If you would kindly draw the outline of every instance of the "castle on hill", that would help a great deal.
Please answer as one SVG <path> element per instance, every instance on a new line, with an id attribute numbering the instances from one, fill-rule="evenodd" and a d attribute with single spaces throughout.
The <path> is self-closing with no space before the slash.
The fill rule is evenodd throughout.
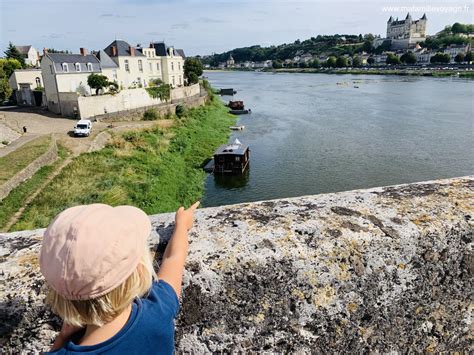
<path id="1" fill-rule="evenodd" d="M 394 19 L 391 15 L 387 22 L 387 39 L 391 40 L 392 45 L 392 49 L 401 49 L 413 47 L 419 42 L 423 42 L 426 38 L 427 18 L 425 13 L 419 20 L 413 20 L 409 12 L 404 20 Z"/>

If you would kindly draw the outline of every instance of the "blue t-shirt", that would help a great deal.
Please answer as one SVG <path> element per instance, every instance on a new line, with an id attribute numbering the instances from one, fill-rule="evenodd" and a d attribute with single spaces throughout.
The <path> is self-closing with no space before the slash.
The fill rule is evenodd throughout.
<path id="1" fill-rule="evenodd" d="M 173 354 L 174 350 L 174 320 L 179 310 L 179 302 L 176 294 L 174 290 L 169 284 L 162 280 L 157 282 L 154 282 L 148 296 L 134 301 L 129 319 L 122 329 L 113 337 L 102 343 L 90 346 L 81 346 L 74 343 L 74 341 L 70 341 L 62 348 L 56 351 L 45 354 L 66 354 L 70 355 L 75 354 Z"/>

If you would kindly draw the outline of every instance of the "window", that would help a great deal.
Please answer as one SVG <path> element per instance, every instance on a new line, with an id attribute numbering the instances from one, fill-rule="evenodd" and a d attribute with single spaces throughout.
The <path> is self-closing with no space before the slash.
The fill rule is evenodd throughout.
<path id="1" fill-rule="evenodd" d="M 69 72 L 68 64 L 67 63 L 63 63 L 62 66 L 63 71 L 65 72 Z"/>
<path id="2" fill-rule="evenodd" d="M 174 64 L 175 63 L 171 62 L 171 70 L 174 71 Z"/>
<path id="3" fill-rule="evenodd" d="M 182 63 L 178 62 L 178 70 L 181 70 L 181 64 Z"/>
<path id="4" fill-rule="evenodd" d="M 158 72 L 160 69 L 160 64 L 158 63 L 156 63 L 156 68 Z"/>
<path id="5" fill-rule="evenodd" d="M 172 76 L 172 83 L 174 87 L 175 85 L 175 78 L 176 77 Z"/>
<path id="6" fill-rule="evenodd" d="M 143 67 L 142 60 L 138 60 L 138 67 L 140 72 L 143 72 Z"/>
<path id="7" fill-rule="evenodd" d="M 92 63 L 87 63 L 87 70 L 89 71 L 93 71 L 93 68 Z"/>
<path id="8" fill-rule="evenodd" d="M 114 68 L 113 73 L 113 78 L 116 79 L 117 79 L 117 72 Z"/>
<path id="9" fill-rule="evenodd" d="M 182 78 L 183 77 L 179 76 L 179 84 L 181 87 L 182 83 Z"/>
<path id="10" fill-rule="evenodd" d="M 149 66 L 150 72 L 153 72 L 153 68 L 152 63 L 149 63 Z"/>
<path id="11" fill-rule="evenodd" d="M 125 66 L 125 70 L 126 72 L 130 72 L 129 65 L 129 61 L 126 59 L 124 62 Z"/>
<path id="12" fill-rule="evenodd" d="M 75 68 L 76 72 L 80 72 L 81 70 L 80 63 L 75 63 Z"/>
<path id="13" fill-rule="evenodd" d="M 52 76 L 54 74 L 53 67 L 54 66 L 50 65 L 50 69 Z"/>
<path id="14" fill-rule="evenodd" d="M 41 79 L 38 77 L 37 76 L 35 80 L 36 82 L 36 86 L 37 88 L 41 87 Z"/>

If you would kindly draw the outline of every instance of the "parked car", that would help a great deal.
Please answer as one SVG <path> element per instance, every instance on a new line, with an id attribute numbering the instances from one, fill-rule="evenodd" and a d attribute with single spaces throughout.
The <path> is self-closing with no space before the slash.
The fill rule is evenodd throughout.
<path id="1" fill-rule="evenodd" d="M 91 132 L 92 126 L 92 124 L 90 120 L 81 120 L 77 122 L 74 128 L 74 136 L 89 136 Z"/>

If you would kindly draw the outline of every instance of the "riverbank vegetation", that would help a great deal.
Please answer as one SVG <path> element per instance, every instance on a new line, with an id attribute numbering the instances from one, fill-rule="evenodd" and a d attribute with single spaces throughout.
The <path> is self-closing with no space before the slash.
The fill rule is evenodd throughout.
<path id="1" fill-rule="evenodd" d="M 219 145 L 225 143 L 229 135 L 229 125 L 235 124 L 236 116 L 229 115 L 226 108 L 218 98 L 212 98 L 208 105 L 201 107 L 187 110 L 181 119 L 175 117 L 175 125 L 170 128 L 154 127 L 139 131 L 117 133 L 103 150 L 81 155 L 72 161 L 30 204 L 12 230 L 32 229 L 46 226 L 57 213 L 70 206 L 99 202 L 115 205 L 131 204 L 143 209 L 148 214 L 173 211 L 181 205 L 188 205 L 202 197 L 204 190 L 204 180 L 206 175 L 201 167 Z"/>
<path id="2" fill-rule="evenodd" d="M 30 141 L 19 148 L 3 157 L 0 157 L 0 185 L 7 181 L 24 168 L 47 151 L 51 143 L 51 136 L 43 136 Z"/>
<path id="3" fill-rule="evenodd" d="M 364 75 L 389 75 L 412 76 L 442 77 L 454 76 L 464 78 L 474 78 L 474 71 L 441 70 L 425 70 L 419 69 L 415 70 L 397 69 L 365 68 L 367 69 L 359 68 L 283 68 L 279 69 L 270 69 L 264 70 L 270 72 L 293 73 L 303 73 L 326 74 L 337 74 L 341 75 L 345 74 Z"/>
<path id="4" fill-rule="evenodd" d="M 302 41 L 298 39 L 292 43 L 287 43 L 275 46 L 264 47 L 257 45 L 246 47 L 238 48 L 222 53 L 209 56 L 203 58 L 203 62 L 217 68 L 219 63 L 226 62 L 230 55 L 238 63 L 249 61 L 259 62 L 267 60 L 278 61 L 284 61 L 288 59 L 292 59 L 299 54 L 307 53 L 314 56 L 337 57 L 345 55 L 353 57 L 364 52 L 370 54 L 379 54 L 386 50 L 390 50 L 390 44 L 386 42 L 375 49 L 374 44 L 375 36 L 371 33 L 363 35 L 338 34 L 334 35 L 319 35 Z M 474 25 L 467 25 L 456 23 L 451 26 L 446 26 L 444 30 L 434 36 L 430 36 L 426 41 L 420 44 L 426 48 L 435 50 L 443 48 L 452 44 L 472 44 L 472 38 L 468 35 L 474 33 Z"/>

